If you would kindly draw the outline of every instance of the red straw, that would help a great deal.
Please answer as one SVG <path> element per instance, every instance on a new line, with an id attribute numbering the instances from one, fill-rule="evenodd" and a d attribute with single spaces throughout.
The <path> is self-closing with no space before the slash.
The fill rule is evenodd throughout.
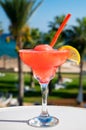
<path id="1" fill-rule="evenodd" d="M 68 14 L 65 18 L 61 25 L 57 31 L 50 44 L 51 47 L 52 45 L 52 48 L 55 44 L 59 36 L 66 24 L 71 15 L 72 14 Z"/>

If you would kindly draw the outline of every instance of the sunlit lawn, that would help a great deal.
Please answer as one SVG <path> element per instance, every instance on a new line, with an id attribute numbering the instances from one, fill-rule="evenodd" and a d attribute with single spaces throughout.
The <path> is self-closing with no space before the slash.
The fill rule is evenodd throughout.
<path id="1" fill-rule="evenodd" d="M 60 98 L 62 99 L 75 98 L 76 98 L 77 94 L 78 94 L 79 84 L 79 75 L 77 74 L 62 74 L 63 78 L 70 78 L 73 80 L 71 81 L 73 82 L 69 83 L 64 84 L 67 86 L 63 89 L 55 90 L 54 88 L 51 94 L 52 95 L 49 95 L 48 99 L 50 100 L 54 100 L 54 99 L 56 100 Z M 3 92 L 5 94 L 8 92 L 13 94 L 14 97 L 18 97 L 18 77 L 17 73 L 5 73 L 5 75 L 0 76 L 0 92 Z M 24 100 L 26 102 L 32 102 L 30 103 L 39 102 L 40 104 L 41 100 L 41 94 L 40 87 L 37 81 L 35 80 L 34 79 L 35 84 L 35 88 L 34 86 L 35 91 L 30 91 L 25 93 Z M 25 87 L 26 85 L 29 86 L 30 86 L 30 76 L 27 72 L 26 74 L 24 74 Z M 84 94 L 86 94 L 86 75 L 83 75 L 83 84 Z M 56 82 L 57 84 L 57 74 L 53 80 L 52 79 L 53 87 Z"/>

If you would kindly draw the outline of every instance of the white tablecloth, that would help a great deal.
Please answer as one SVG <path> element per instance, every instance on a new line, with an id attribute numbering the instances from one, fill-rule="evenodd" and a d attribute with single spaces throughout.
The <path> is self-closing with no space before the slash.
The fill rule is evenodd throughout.
<path id="1" fill-rule="evenodd" d="M 27 123 L 27 120 L 31 118 L 39 115 L 41 111 L 41 106 L 23 106 L 21 107 L 12 107 L 4 108 L 0 108 L 0 130 L 34 130 L 38 129 L 43 130 L 43 129 L 44 128 L 35 128 L 31 126 L 30 127 Z M 45 128 L 44 129 L 54 130 L 86 130 L 86 108 L 69 107 L 63 106 L 48 106 L 48 110 L 50 115 L 55 116 L 59 119 L 59 124 L 55 125 L 57 126 Z"/>

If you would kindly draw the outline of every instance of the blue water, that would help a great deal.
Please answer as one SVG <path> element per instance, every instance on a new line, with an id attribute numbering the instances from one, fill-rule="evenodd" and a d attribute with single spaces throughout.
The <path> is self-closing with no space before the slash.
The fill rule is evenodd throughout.
<path id="1" fill-rule="evenodd" d="M 16 58 L 18 55 L 15 49 L 16 48 L 16 44 L 15 40 L 11 39 L 10 42 L 6 42 L 6 37 L 10 35 L 8 34 L 4 34 L 0 35 L 0 56 L 6 55 L 12 57 L 12 58 Z"/>

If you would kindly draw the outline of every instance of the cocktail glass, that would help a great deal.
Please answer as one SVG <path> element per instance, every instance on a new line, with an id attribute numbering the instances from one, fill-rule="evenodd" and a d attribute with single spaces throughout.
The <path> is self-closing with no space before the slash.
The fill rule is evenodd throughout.
<path id="1" fill-rule="evenodd" d="M 59 120 L 57 117 L 50 116 L 49 112 L 48 114 L 47 103 L 48 89 L 48 85 L 51 79 L 55 77 L 54 76 L 58 67 L 64 63 L 67 59 L 69 55 L 69 52 L 67 50 L 63 51 L 54 50 L 53 48 L 53 50 L 43 51 L 37 51 L 30 49 L 24 50 L 26 49 L 23 49 L 19 51 L 20 56 L 23 62 L 32 68 L 33 74 L 34 76 L 38 81 L 41 87 L 42 97 L 42 107 L 41 114 L 38 116 L 33 118 L 28 121 L 29 125 L 36 127 L 50 127 L 55 125 L 58 124 Z"/>

